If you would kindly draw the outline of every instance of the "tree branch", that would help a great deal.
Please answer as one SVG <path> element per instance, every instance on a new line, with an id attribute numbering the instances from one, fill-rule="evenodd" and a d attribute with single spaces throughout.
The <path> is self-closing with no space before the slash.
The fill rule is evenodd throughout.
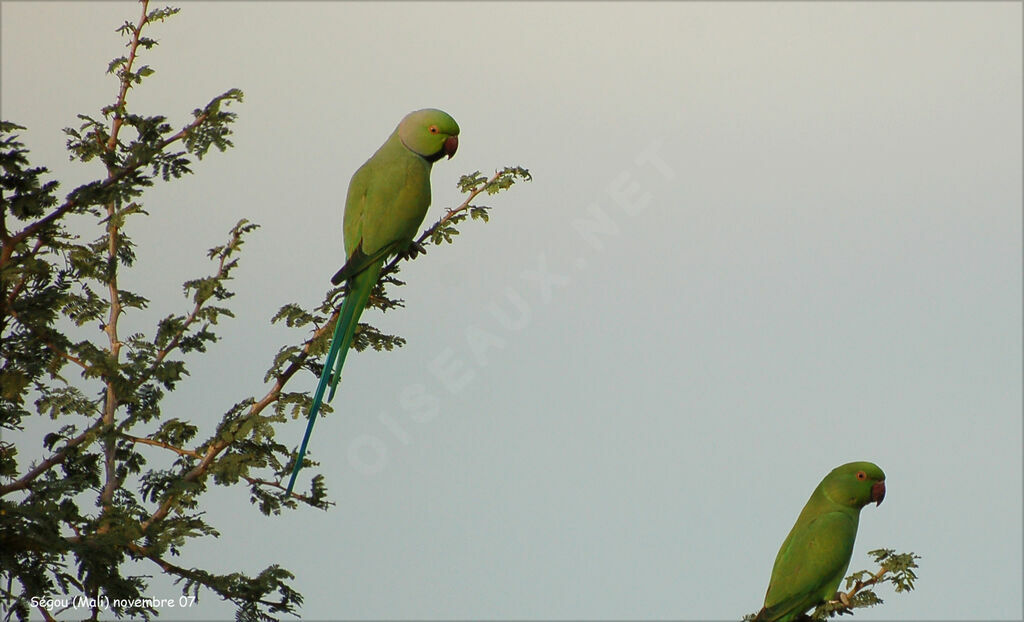
<path id="1" fill-rule="evenodd" d="M 118 335 L 118 321 L 122 310 L 117 275 L 117 263 L 119 227 L 114 217 L 118 206 L 112 201 L 106 205 L 108 220 L 107 234 L 108 238 L 107 257 L 110 268 L 109 279 L 107 283 L 110 301 L 109 317 L 104 329 L 108 336 L 110 347 L 109 353 L 115 364 L 119 364 L 121 345 Z M 113 108 L 114 113 L 110 134 L 104 149 L 109 154 L 116 153 L 119 132 L 123 124 L 127 92 L 131 85 L 131 71 L 140 42 L 141 31 L 147 22 L 149 0 L 141 0 L 142 14 L 132 34 L 127 61 L 121 73 L 121 87 Z M 116 476 L 116 441 L 110 436 L 104 443 L 105 482 L 100 498 L 104 513 L 110 510 L 114 494 L 121 483 Z M 107 377 L 106 382 L 106 398 L 104 404 L 103 421 L 108 426 L 113 427 L 119 400 L 113 379 Z M 108 179 L 115 179 L 119 172 L 113 157 L 107 160 Z"/>
<path id="2" fill-rule="evenodd" d="M 46 622 L 55 622 L 55 618 L 52 617 L 47 610 L 43 607 L 41 603 L 37 605 L 37 609 L 41 614 Z"/>
<path id="3" fill-rule="evenodd" d="M 141 557 L 148 559 L 153 562 L 165 572 L 187 579 L 196 580 L 198 574 L 194 571 L 172 563 L 145 548 L 133 543 L 129 543 L 128 548 Z M 216 590 L 223 598 L 233 600 L 239 599 L 248 601 L 246 595 L 233 592 L 226 590 Z M 257 598 L 254 602 L 272 607 L 282 606 L 282 602 L 269 601 Z"/>
<path id="4" fill-rule="evenodd" d="M 7 588 L 0 587 L 0 591 L 7 597 L 7 601 L 14 600 L 20 600 L 23 598 L 12 593 L 10 589 L 11 582 L 9 578 Z M 40 603 L 37 607 L 46 622 L 55 622 L 55 620 L 49 612 Z M 11 607 L 4 619 L 9 621 L 15 614 L 15 609 Z"/>
<path id="5" fill-rule="evenodd" d="M 140 34 L 148 19 L 148 6 L 149 0 L 141 0 L 142 8 L 142 14 L 133 32 L 132 40 L 129 45 L 129 54 L 121 75 L 121 87 L 113 108 L 114 116 L 109 137 L 105 149 L 108 153 L 113 151 L 117 148 L 118 135 L 123 123 L 123 114 L 127 93 L 131 86 L 131 69 L 135 60 L 140 41 Z"/>
<path id="6" fill-rule="evenodd" d="M 22 275 L 18 282 L 11 290 L 7 297 L 6 304 L 9 310 L 12 306 L 17 296 L 24 287 L 26 280 L 26 275 Z M 37 239 L 32 249 L 25 254 L 24 257 L 31 257 L 39 251 L 43 245 L 43 239 Z M 7 210 L 2 210 L 0 214 L 4 213 Z"/>
<path id="7" fill-rule="evenodd" d="M 281 392 L 288 381 L 301 369 L 308 358 L 310 350 L 314 341 L 328 332 L 331 322 L 328 322 L 315 331 L 313 336 L 305 342 L 303 349 L 295 358 L 286 370 L 276 377 L 276 381 L 273 386 L 262 399 L 250 406 L 247 416 L 253 416 L 257 415 L 279 398 Z M 204 454 L 200 455 L 196 453 L 194 457 L 202 459 L 200 463 L 183 475 L 182 479 L 187 482 L 196 480 L 205 475 L 216 458 L 231 445 L 231 441 L 217 440 L 210 444 Z M 150 527 L 167 516 L 176 501 L 176 496 L 172 495 L 163 501 L 159 507 L 141 526 L 141 530 L 144 534 Z M 308 499 L 304 496 L 292 494 L 297 498 Z M 338 315 L 337 311 L 333 314 L 332 319 Z"/>
<path id="8" fill-rule="evenodd" d="M 287 491 L 287 487 L 282 485 L 279 480 L 275 482 L 243 475 L 242 477 L 252 485 L 258 485 L 276 489 L 282 491 Z M 309 502 L 312 502 L 312 498 L 293 491 L 289 496 L 298 500 Z M 332 502 L 328 502 L 328 505 L 336 505 Z"/>
<path id="9" fill-rule="evenodd" d="M 163 448 L 174 452 L 180 455 L 198 458 L 202 458 L 202 455 L 193 450 L 183 449 L 165 442 L 143 437 L 139 437 L 122 433 L 119 433 L 121 437 L 134 443 L 154 446 Z"/>
<path id="10" fill-rule="evenodd" d="M 830 602 L 842 604 L 845 607 L 849 608 L 854 596 L 865 588 L 875 585 L 889 572 L 889 568 L 884 565 L 866 581 L 857 580 L 851 590 L 845 593 L 840 590 L 837 594 L 838 598 Z"/>
<path id="11" fill-rule="evenodd" d="M 31 326 L 22 321 L 20 315 L 8 306 L 7 315 L 17 320 L 51 351 L 58 356 L 81 367 L 84 370 L 88 371 L 90 368 L 83 360 L 68 353 L 60 348 L 50 340 L 40 334 Z"/>
<path id="12" fill-rule="evenodd" d="M 16 481 L 0 487 L 0 497 L 14 491 L 25 489 L 40 475 L 67 458 L 70 451 L 87 440 L 89 436 L 104 425 L 102 420 L 98 420 L 75 438 L 67 442 L 62 449 L 45 460 Z"/>
<path id="13" fill-rule="evenodd" d="M 196 320 L 205 303 L 210 299 L 209 298 L 197 300 L 191 312 L 179 330 L 165 347 L 157 352 L 152 364 L 132 385 L 136 387 L 140 386 L 148 380 L 168 355 L 180 345 L 181 338 Z M 221 254 L 215 279 L 222 279 L 226 277 L 225 267 L 229 253 L 225 252 Z M 228 248 L 239 240 L 241 233 L 237 230 L 225 248 Z"/>
<path id="14" fill-rule="evenodd" d="M 65 215 L 69 211 L 79 206 L 78 200 L 68 199 L 51 213 L 10 237 L 10 244 L 5 244 L 0 258 L 0 268 L 7 264 L 14 245 L 33 235 L 42 228 Z M 187 126 L 172 136 L 158 143 L 156 152 L 162 151 L 168 146 L 186 137 L 209 118 L 209 113 L 203 112 Z M 138 169 L 148 164 L 149 160 L 141 160 L 129 164 L 122 168 L 117 169 L 115 174 L 104 179 L 97 187 L 102 190 L 113 186 Z"/>

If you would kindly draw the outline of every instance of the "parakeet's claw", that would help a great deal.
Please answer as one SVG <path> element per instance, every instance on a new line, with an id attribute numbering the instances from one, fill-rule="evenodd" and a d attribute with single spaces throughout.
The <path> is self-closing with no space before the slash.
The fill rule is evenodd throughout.
<path id="1" fill-rule="evenodd" d="M 426 254 L 426 249 L 422 244 L 416 241 L 411 241 L 407 248 L 402 254 L 402 258 L 411 260 L 416 258 L 420 254 Z"/>
<path id="2" fill-rule="evenodd" d="M 850 598 L 847 594 L 841 591 L 837 591 L 828 603 L 834 607 L 833 612 L 836 615 L 844 615 L 848 614 L 852 615 L 853 612 Z"/>

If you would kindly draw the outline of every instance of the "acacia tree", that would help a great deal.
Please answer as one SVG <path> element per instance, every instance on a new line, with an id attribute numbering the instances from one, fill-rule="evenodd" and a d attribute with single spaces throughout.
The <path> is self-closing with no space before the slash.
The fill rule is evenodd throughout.
<path id="1" fill-rule="evenodd" d="M 330 289 L 314 310 L 287 303 L 273 319 L 306 334 L 272 356 L 263 397 L 241 397 L 212 429 L 203 429 L 191 418 L 161 411 L 164 394 L 186 386 L 186 355 L 201 353 L 217 341 L 216 324 L 230 316 L 228 282 L 246 238 L 258 226 L 243 219 L 228 232 L 225 243 L 210 250 L 211 273 L 184 283 L 185 309 L 167 314 L 149 333 L 120 334 L 120 318 L 149 304 L 144 294 L 119 287 L 119 275 L 132 268 L 135 253 L 129 230 L 146 215 L 141 199 L 148 186 L 181 178 L 214 147 L 221 152 L 231 147 L 232 105 L 242 101 L 243 92 L 232 88 L 192 112 L 192 120 L 178 130 L 163 116 L 133 114 L 127 98 L 154 70 L 138 63 L 139 55 L 157 44 L 143 32 L 179 11 L 173 8 L 149 9 L 148 0 L 141 0 L 142 16 L 118 29 L 127 39 L 127 54 L 113 60 L 107 70 L 118 78 L 118 94 L 97 116 L 80 115 L 78 127 L 65 129 L 71 160 L 103 166 L 103 176 L 58 198 L 58 182 L 47 178 L 48 169 L 31 165 L 16 123 L 0 121 L 0 431 L 0 602 L 6 618 L 27 619 L 33 609 L 49 621 L 64 612 L 31 597 L 62 595 L 84 597 L 91 620 L 104 616 L 151 618 L 160 608 L 146 597 L 147 576 L 132 573 L 140 564 L 152 564 L 181 584 L 183 597 L 198 598 L 204 587 L 237 605 L 239 619 L 252 620 L 297 613 L 303 597 L 289 584 L 294 575 L 274 564 L 254 574 L 219 574 L 173 561 L 192 540 L 217 533 L 200 512 L 203 496 L 217 490 L 209 484 L 249 486 L 252 502 L 266 515 L 303 504 L 326 510 L 329 504 L 322 475 L 314 476 L 308 493 L 284 495 L 282 483 L 294 465 L 295 451 L 274 441 L 274 426 L 306 412 L 312 400 L 305 390 L 289 391 L 289 382 L 303 369 L 317 378 L 345 288 Z M 471 203 L 482 193 L 493 194 L 531 177 L 526 169 L 510 166 L 488 177 L 476 172 L 459 180 L 466 201 L 449 210 L 418 239 L 419 248 L 452 240 L 466 218 L 487 220 L 489 208 Z M 402 261 L 415 255 L 391 261 L 375 289 L 369 305 L 384 310 L 403 306 L 391 293 Z M 53 419 L 55 429 L 46 434 L 39 454 L 16 442 L 29 417 Z M 353 347 L 389 350 L 404 344 L 404 340 L 361 323 Z M 146 467 L 162 453 L 172 458 L 167 468 Z M 84 243 L 70 231 L 96 230 L 96 238 Z"/>

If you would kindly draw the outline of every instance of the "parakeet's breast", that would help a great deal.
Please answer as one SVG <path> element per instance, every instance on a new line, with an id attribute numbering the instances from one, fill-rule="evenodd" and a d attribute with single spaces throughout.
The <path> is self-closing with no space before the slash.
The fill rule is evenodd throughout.
<path id="1" fill-rule="evenodd" d="M 414 238 L 424 219 L 431 200 L 430 176 L 431 165 L 419 156 L 411 156 L 406 167 L 405 183 L 396 201 L 394 208 L 394 214 L 396 227 L 395 238 L 409 242 Z"/>

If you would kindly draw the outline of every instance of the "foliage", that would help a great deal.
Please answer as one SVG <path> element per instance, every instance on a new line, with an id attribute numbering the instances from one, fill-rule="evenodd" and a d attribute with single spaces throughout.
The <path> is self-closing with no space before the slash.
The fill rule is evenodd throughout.
<path id="1" fill-rule="evenodd" d="M 185 309 L 166 313 L 148 333 L 119 334 L 121 317 L 151 304 L 144 294 L 119 287 L 119 277 L 134 266 L 135 248 L 128 230 L 147 214 L 140 200 L 148 187 L 183 177 L 213 148 L 222 152 L 232 147 L 233 104 L 242 102 L 243 92 L 233 88 L 193 111 L 191 120 L 178 129 L 165 115 L 142 116 L 129 111 L 127 94 L 155 73 L 153 68 L 138 64 L 138 54 L 158 44 L 143 31 L 178 12 L 175 8 L 148 9 L 148 0 L 142 0 L 142 16 L 118 29 L 128 40 L 126 54 L 113 59 L 106 70 L 118 78 L 118 96 L 97 115 L 79 115 L 77 126 L 65 129 L 72 161 L 102 164 L 103 176 L 59 196 L 46 168 L 32 166 L 15 122 L 0 121 L 0 430 L 9 439 L 22 435 L 30 417 L 51 419 L 37 456 L 21 457 L 25 444 L 0 440 L 0 606 L 6 619 L 26 620 L 33 610 L 48 620 L 61 616 L 83 617 L 83 611 L 32 601 L 32 597 L 88 598 L 87 619 L 122 617 L 149 619 L 161 612 L 146 595 L 148 564 L 175 578 L 186 598 L 197 598 L 208 589 L 237 605 L 239 620 L 266 620 L 280 614 L 296 614 L 303 601 L 288 571 L 274 564 L 254 574 L 220 574 L 174 562 L 194 539 L 219 534 L 203 513 L 203 496 L 218 486 L 245 485 L 259 511 L 272 515 L 302 503 L 325 510 L 330 504 L 322 475 L 314 476 L 308 494 L 281 495 L 296 452 L 274 441 L 275 426 L 306 413 L 311 400 L 306 391 L 285 390 L 299 369 L 319 376 L 318 357 L 326 351 L 343 287 L 329 290 L 322 304 L 310 311 L 289 303 L 271 320 L 312 334 L 301 343 L 282 346 L 263 380 L 271 385 L 263 396 L 243 395 L 209 430 L 200 425 L 210 417 L 164 412 L 160 403 L 167 393 L 190 385 L 185 355 L 200 355 L 216 343 L 218 322 L 231 317 L 229 284 L 245 241 L 259 226 L 243 219 L 231 228 L 224 243 L 210 250 L 211 271 L 184 282 Z M 414 258 L 426 245 L 452 241 L 465 218 L 487 220 L 488 207 L 470 203 L 481 193 L 493 194 L 531 176 L 527 170 L 513 166 L 486 178 L 477 172 L 459 181 L 468 198 L 425 232 L 412 252 L 389 263 L 370 304 L 384 311 L 403 306 L 388 290 L 402 284 L 396 277 L 401 259 Z M 390 350 L 404 344 L 404 340 L 361 323 L 354 347 Z M 96 238 L 84 242 L 71 231 L 97 231 Z"/>
<path id="2" fill-rule="evenodd" d="M 918 568 L 916 560 L 921 558 L 913 553 L 897 553 L 892 549 L 875 549 L 868 553 L 880 567 L 875 573 L 865 570 L 857 571 L 846 577 L 844 587 L 846 591 L 837 593 L 837 598 L 822 604 L 813 611 L 810 617 L 814 620 L 823 620 L 838 615 L 849 613 L 854 609 L 874 606 L 885 602 L 870 588 L 886 583 L 891 583 L 896 593 L 911 591 L 917 578 L 914 569 Z"/>

